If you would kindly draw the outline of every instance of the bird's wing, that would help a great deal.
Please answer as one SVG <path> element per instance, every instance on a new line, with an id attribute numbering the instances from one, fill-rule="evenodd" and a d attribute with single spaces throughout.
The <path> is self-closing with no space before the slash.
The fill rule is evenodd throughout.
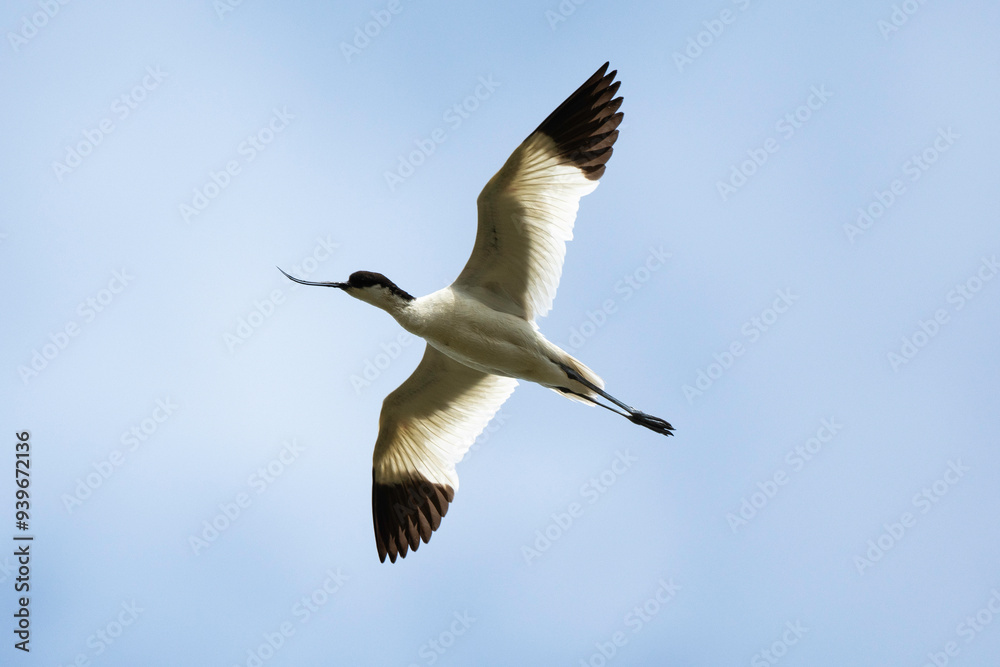
<path id="1" fill-rule="evenodd" d="M 398 555 L 405 557 L 409 548 L 416 550 L 422 540 L 427 543 L 445 514 L 458 486 L 455 464 L 460 460 L 517 385 L 516 379 L 480 372 L 453 360 L 428 344 L 422 360 L 410 377 L 384 399 L 373 459 L 373 480 L 372 503 L 375 538 L 380 559 L 383 563 L 387 555 L 394 563 Z"/>
<path id="2" fill-rule="evenodd" d="M 493 308 L 531 320 L 549 312 L 557 289 L 565 256 L 565 242 L 570 240 L 580 198 L 594 190 L 611 155 L 623 114 L 617 111 L 623 99 L 614 97 L 621 82 L 613 82 L 617 71 L 606 74 L 606 63 L 571 95 L 526 138 L 485 186 L 478 198 L 478 231 L 472 255 L 454 285 Z"/>

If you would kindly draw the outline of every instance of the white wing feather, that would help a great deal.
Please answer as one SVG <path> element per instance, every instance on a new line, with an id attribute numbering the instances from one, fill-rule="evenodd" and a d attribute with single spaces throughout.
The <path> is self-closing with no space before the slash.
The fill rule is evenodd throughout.
<path id="1" fill-rule="evenodd" d="M 408 548 L 417 549 L 421 540 L 427 542 L 440 523 L 459 485 L 455 466 L 516 387 L 516 379 L 483 373 L 453 360 L 427 344 L 423 358 L 410 377 L 384 399 L 373 459 L 373 519 L 377 545 L 381 561 L 388 555 L 394 563 L 398 553 L 405 557 Z"/>
<path id="2" fill-rule="evenodd" d="M 551 309 L 561 275 L 567 243 L 571 238 L 580 198 L 594 191 L 610 157 L 623 115 L 617 111 L 623 98 L 613 98 L 619 84 L 613 81 L 616 72 L 605 75 L 607 63 L 545 120 L 512 154 L 497 174 L 492 177 L 478 197 L 478 232 L 472 255 L 454 285 L 493 308 L 531 320 L 544 315 Z"/>

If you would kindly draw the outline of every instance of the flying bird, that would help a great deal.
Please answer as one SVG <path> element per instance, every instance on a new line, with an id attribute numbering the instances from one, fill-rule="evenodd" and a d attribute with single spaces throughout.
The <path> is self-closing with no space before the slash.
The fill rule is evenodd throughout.
<path id="1" fill-rule="evenodd" d="M 635 409 L 604 391 L 604 382 L 595 372 L 541 335 L 534 320 L 550 311 L 562 271 L 566 241 L 570 240 L 580 198 L 594 190 L 605 171 L 624 114 L 618 110 L 624 98 L 615 96 L 620 84 L 606 63 L 555 109 L 515 150 L 478 196 L 478 230 L 472 254 L 454 284 L 417 299 L 380 273 L 358 270 L 345 282 L 310 282 L 282 273 L 300 284 L 333 287 L 388 312 L 406 331 L 426 339 L 425 353 L 413 374 L 383 400 L 374 452 L 372 503 L 375 538 L 380 561 L 395 561 L 431 538 L 459 487 L 455 466 L 516 387 L 518 379 L 535 382 L 580 402 L 603 407 L 662 435 L 671 435 L 673 428 L 667 421 Z"/>

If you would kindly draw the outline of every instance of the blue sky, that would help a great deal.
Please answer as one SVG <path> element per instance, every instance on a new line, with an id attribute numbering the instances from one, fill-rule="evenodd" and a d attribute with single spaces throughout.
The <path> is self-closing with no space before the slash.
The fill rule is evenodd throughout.
<path id="1" fill-rule="evenodd" d="M 997 93 L 999 10 L 995 3 L 759 3 L 755 1 L 622 4 L 525 0 L 506 3 L 337 2 L 16 2 L 0 9 L 3 150 L 0 156 L 4 433 L 0 589 L 4 664 L 71 665 L 772 665 L 989 665 L 1000 655 L 998 385 L 1000 315 Z M 354 270 L 381 271 L 412 294 L 428 294 L 455 279 L 473 244 L 476 194 L 518 143 L 606 59 L 619 71 L 625 123 L 601 186 L 583 200 L 554 308 L 540 329 L 603 376 L 612 394 L 675 424 L 671 440 L 523 382 L 458 469 L 462 488 L 433 540 L 395 565 L 378 563 L 370 516 L 370 460 L 382 398 L 413 371 L 423 348 L 382 312 L 335 292 L 293 286 L 274 265 L 315 280 L 343 280 Z M 30 432 L 31 654 L 14 649 L 15 433 Z"/>

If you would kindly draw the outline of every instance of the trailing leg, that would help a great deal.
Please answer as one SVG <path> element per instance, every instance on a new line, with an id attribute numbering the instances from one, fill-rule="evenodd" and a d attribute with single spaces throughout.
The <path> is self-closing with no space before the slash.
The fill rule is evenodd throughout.
<path id="1" fill-rule="evenodd" d="M 625 413 L 620 412 L 595 400 L 584 397 L 594 403 L 628 418 L 631 422 L 645 427 L 666 436 L 672 435 L 673 428 L 667 421 L 635 409 L 620 401 L 584 378 L 578 373 L 564 364 L 559 364 L 568 378 L 580 383 L 625 411 Z"/>

